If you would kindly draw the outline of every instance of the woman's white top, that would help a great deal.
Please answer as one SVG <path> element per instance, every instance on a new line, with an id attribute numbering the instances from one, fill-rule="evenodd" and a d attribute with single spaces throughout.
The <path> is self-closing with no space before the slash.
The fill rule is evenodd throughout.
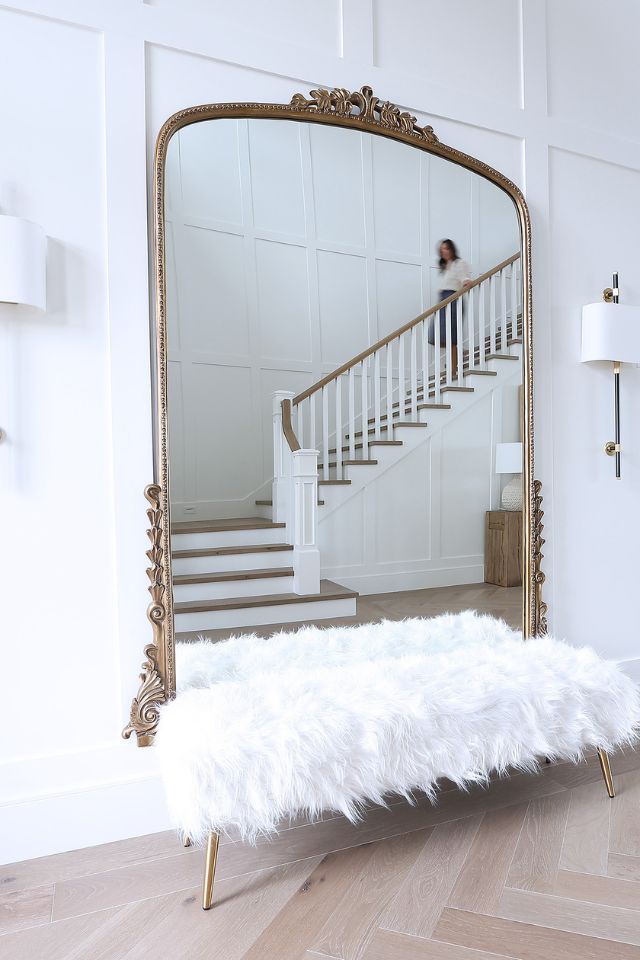
<path id="1" fill-rule="evenodd" d="M 439 273 L 439 288 L 442 290 L 452 290 L 456 292 L 461 290 L 464 282 L 472 279 L 470 266 L 463 259 L 459 259 L 448 262 L 444 270 Z"/>

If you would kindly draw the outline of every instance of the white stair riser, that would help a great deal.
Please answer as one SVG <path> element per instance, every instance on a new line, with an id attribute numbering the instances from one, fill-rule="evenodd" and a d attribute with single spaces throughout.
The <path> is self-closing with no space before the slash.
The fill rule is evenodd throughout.
<path id="1" fill-rule="evenodd" d="M 350 597 L 333 600 L 311 600 L 300 603 L 286 604 L 221 611 L 206 611 L 198 613 L 178 613 L 175 617 L 175 632 L 195 632 L 210 629 L 233 629 L 283 623 L 293 623 L 311 620 L 332 619 L 355 616 L 356 612 L 356 599 Z"/>
<path id="2" fill-rule="evenodd" d="M 183 558 L 178 559 L 174 557 L 172 563 L 172 571 L 173 575 L 187 574 L 210 573 L 255 569 L 266 566 L 271 567 L 291 567 L 293 562 L 293 550 L 283 550 L 279 551 L 255 552 Z"/>
<path id="3" fill-rule="evenodd" d="M 293 576 L 282 577 L 268 577 L 256 579 L 234 580 L 187 584 L 174 584 L 174 602 L 180 602 L 215 600 L 229 598 L 267 595 L 275 593 L 293 593 Z"/>
<path id="4" fill-rule="evenodd" d="M 285 527 L 277 527 L 261 529 L 249 529 L 193 533 L 174 533 L 171 538 L 173 551 L 200 549 L 257 544 L 266 544 L 287 542 L 287 532 Z"/>

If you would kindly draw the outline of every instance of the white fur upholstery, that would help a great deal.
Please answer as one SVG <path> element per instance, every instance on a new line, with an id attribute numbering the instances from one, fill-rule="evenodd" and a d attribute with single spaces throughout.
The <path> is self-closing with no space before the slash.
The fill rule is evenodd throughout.
<path id="1" fill-rule="evenodd" d="M 274 831 L 281 820 L 298 814 L 317 815 L 324 810 L 340 811 L 356 820 L 365 801 L 383 802 L 384 795 L 420 789 L 435 797 L 437 780 L 445 776 L 459 785 L 486 780 L 490 772 L 534 768 L 539 757 L 574 759 L 599 746 L 609 750 L 633 739 L 640 724 L 638 688 L 611 662 L 600 659 L 590 648 L 575 648 L 549 637 L 527 641 L 501 621 L 469 613 L 329 629 L 307 628 L 270 637 L 240 636 L 221 643 L 179 644 L 177 650 L 178 697 L 162 708 L 157 743 L 169 805 L 176 827 L 198 843 L 211 831 L 237 830 L 247 840 Z"/>

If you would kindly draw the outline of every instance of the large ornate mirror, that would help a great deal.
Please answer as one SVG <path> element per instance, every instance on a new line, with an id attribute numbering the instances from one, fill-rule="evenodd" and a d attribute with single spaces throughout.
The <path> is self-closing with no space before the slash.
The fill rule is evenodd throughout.
<path id="1" fill-rule="evenodd" d="M 142 746 L 152 741 L 160 703 L 180 689 L 179 659 L 197 637 L 215 642 L 236 633 L 269 633 L 310 623 L 329 626 L 474 609 L 495 614 L 528 636 L 544 630 L 544 607 L 540 598 L 541 490 L 533 480 L 532 331 L 530 280 L 530 227 L 525 201 L 516 186 L 492 168 L 439 142 L 433 130 L 363 88 L 359 93 L 320 90 L 293 97 L 291 104 L 225 104 L 190 108 L 168 119 L 158 138 L 155 167 L 156 306 L 155 342 L 156 477 L 146 492 L 149 505 L 151 620 L 155 632 L 127 735 L 135 731 Z"/>

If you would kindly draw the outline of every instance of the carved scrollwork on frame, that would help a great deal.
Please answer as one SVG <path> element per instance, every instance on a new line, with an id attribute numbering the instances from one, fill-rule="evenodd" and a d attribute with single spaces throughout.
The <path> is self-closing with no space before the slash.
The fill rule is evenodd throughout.
<path id="1" fill-rule="evenodd" d="M 541 568 L 542 561 L 544 557 L 542 550 L 545 540 L 542 536 L 544 512 L 542 508 L 541 480 L 533 480 L 533 572 L 535 595 L 535 635 L 540 636 L 546 634 L 548 629 L 546 616 L 547 610 L 547 605 L 542 599 L 542 588 L 545 581 L 545 576 Z"/>
<path id="2" fill-rule="evenodd" d="M 309 99 L 300 93 L 296 93 L 291 100 L 291 107 L 344 117 L 355 116 L 367 121 L 377 123 L 392 130 L 413 134 L 432 144 L 438 143 L 438 139 L 431 126 L 421 127 L 414 116 L 388 101 L 380 101 L 369 86 L 363 86 L 360 91 L 351 92 L 343 88 L 326 89 L 322 88 L 311 90 Z"/>
<path id="3" fill-rule="evenodd" d="M 159 707 L 166 699 L 165 683 L 160 668 L 159 660 L 160 652 L 163 648 L 166 612 L 164 601 L 165 594 L 162 539 L 163 535 L 163 512 L 161 506 L 161 487 L 152 483 L 143 491 L 151 507 L 146 511 L 150 526 L 147 531 L 150 547 L 146 554 L 151 564 L 146 571 L 149 582 L 150 603 L 147 609 L 147 616 L 153 628 L 153 642 L 144 647 L 145 658 L 140 676 L 141 684 L 132 704 L 129 723 L 121 733 L 126 740 L 135 732 L 139 746 L 149 746 L 153 741 L 159 718 Z"/>

